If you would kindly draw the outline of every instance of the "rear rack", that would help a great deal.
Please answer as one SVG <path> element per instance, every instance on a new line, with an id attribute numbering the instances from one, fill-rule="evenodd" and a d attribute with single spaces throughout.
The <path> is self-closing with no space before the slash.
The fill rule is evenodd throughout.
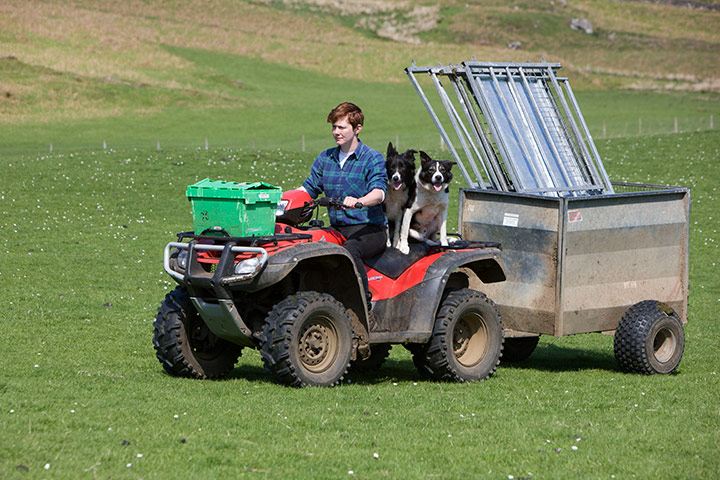
<path id="1" fill-rule="evenodd" d="M 555 196 L 574 196 L 615 193 L 567 80 L 556 75 L 560 63 L 492 63 L 478 62 L 474 60 L 456 65 L 418 67 L 414 63 L 405 70 L 458 166 L 469 187 Z M 463 153 L 464 159 L 446 129 L 447 121 L 442 123 L 416 77 L 422 74 L 429 76 Z"/>

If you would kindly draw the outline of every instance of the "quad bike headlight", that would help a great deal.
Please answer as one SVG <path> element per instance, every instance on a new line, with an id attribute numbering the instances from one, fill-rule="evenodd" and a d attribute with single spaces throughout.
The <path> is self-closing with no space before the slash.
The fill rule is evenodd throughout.
<path id="1" fill-rule="evenodd" d="M 179 251 L 177 257 L 177 263 L 180 268 L 185 269 L 187 268 L 188 258 L 188 250 L 186 249 L 179 249 Z"/>
<path id="2" fill-rule="evenodd" d="M 239 262 L 236 264 L 234 270 L 235 274 L 242 275 L 249 274 L 253 273 L 257 269 L 261 262 L 260 257 L 254 257 Z"/>
<path id="3" fill-rule="evenodd" d="M 287 200 L 280 200 L 277 205 L 276 212 L 276 216 L 282 216 L 285 212 L 285 210 L 290 202 Z"/>

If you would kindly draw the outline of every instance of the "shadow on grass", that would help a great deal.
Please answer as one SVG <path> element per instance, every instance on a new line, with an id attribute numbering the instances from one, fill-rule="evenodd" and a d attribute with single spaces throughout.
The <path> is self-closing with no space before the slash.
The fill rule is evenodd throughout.
<path id="1" fill-rule="evenodd" d="M 266 370 L 262 366 L 247 364 L 238 364 L 225 378 L 226 380 L 235 379 L 241 379 L 253 382 L 274 383 Z"/>
<path id="2" fill-rule="evenodd" d="M 528 360 L 520 362 L 501 362 L 500 369 L 532 370 L 550 372 L 572 372 L 590 370 L 620 371 L 612 353 L 605 351 L 540 344 Z M 375 371 L 369 372 L 358 372 L 351 369 L 345 377 L 355 384 L 364 385 L 375 385 L 390 382 L 397 382 L 401 383 L 426 381 L 416 369 L 410 357 L 396 359 L 391 358 L 385 361 L 382 366 Z M 242 379 L 252 382 L 274 383 L 269 375 L 262 366 L 252 363 L 239 363 L 223 380 Z"/>
<path id="3" fill-rule="evenodd" d="M 536 349 L 529 359 L 521 362 L 501 362 L 500 368 L 504 368 L 558 372 L 570 372 L 586 370 L 596 370 L 619 371 L 617 363 L 612 352 L 585 349 L 541 344 Z"/>
<path id="4" fill-rule="evenodd" d="M 359 372 L 351 370 L 347 376 L 352 382 L 361 385 L 373 385 L 390 382 L 416 382 L 425 381 L 415 367 L 412 361 L 403 359 L 399 360 L 391 359 L 387 359 L 378 370 L 370 372 Z"/>

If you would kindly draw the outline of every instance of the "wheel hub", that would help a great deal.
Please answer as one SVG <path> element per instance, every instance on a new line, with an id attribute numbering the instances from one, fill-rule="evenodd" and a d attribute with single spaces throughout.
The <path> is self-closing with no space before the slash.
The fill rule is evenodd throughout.
<path id="1" fill-rule="evenodd" d="M 459 363 L 467 367 L 471 367 L 479 363 L 484 357 L 488 347 L 489 337 L 488 331 L 483 319 L 480 315 L 475 314 L 471 314 L 459 320 L 456 324 L 453 333 L 453 351 Z"/>
<path id="2" fill-rule="evenodd" d="M 316 366 L 321 364 L 328 356 L 330 349 L 330 338 L 327 327 L 319 323 L 313 323 L 303 330 L 300 335 L 299 350 L 300 357 L 304 364 L 308 366 Z"/>
<path id="3" fill-rule="evenodd" d="M 655 337 L 653 343 L 654 357 L 660 362 L 666 362 L 674 355 L 676 341 L 673 332 L 667 328 L 659 330 Z"/>

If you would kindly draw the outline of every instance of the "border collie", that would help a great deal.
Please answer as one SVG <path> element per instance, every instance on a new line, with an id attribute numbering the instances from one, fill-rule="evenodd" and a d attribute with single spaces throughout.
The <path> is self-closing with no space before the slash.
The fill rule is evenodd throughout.
<path id="1" fill-rule="evenodd" d="M 388 184 L 385 200 L 383 204 L 388 220 L 389 227 L 387 245 L 397 247 L 399 241 L 404 213 L 414 202 L 416 195 L 415 166 L 415 155 L 418 151 L 410 149 L 400 155 L 390 141 L 387 148 L 386 165 Z"/>
<path id="2" fill-rule="evenodd" d="M 424 152 L 420 150 L 421 167 L 417 172 L 415 177 L 416 185 L 416 196 L 410 207 L 405 210 L 399 242 L 396 248 L 405 254 L 409 253 L 408 237 L 412 238 L 418 241 L 435 242 L 439 232 L 441 245 L 447 246 L 448 242 L 446 226 L 449 197 L 449 184 L 452 179 L 451 167 L 457 163 L 453 161 L 437 161 L 432 159 Z"/>

